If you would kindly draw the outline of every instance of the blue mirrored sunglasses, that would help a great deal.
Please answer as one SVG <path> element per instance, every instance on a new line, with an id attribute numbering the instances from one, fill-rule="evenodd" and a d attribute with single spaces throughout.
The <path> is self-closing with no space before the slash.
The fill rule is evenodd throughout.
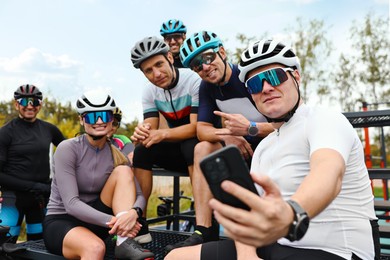
<path id="1" fill-rule="evenodd" d="M 31 97 L 23 97 L 25 98 L 21 98 L 17 99 L 17 101 L 21 106 L 25 106 L 25 107 L 29 105 L 29 104 L 35 107 L 40 106 L 42 102 L 43 101 L 37 98 Z"/>
<path id="2" fill-rule="evenodd" d="M 82 115 L 85 121 L 85 123 L 90 124 L 96 124 L 99 118 L 101 119 L 103 123 L 107 123 L 112 122 L 114 118 L 113 113 L 112 111 L 100 111 L 96 112 L 88 112 Z"/>
<path id="3" fill-rule="evenodd" d="M 254 94 L 262 92 L 263 89 L 264 81 L 267 81 L 270 85 L 274 87 L 278 86 L 284 82 L 288 79 L 287 71 L 293 71 L 293 69 L 289 68 L 272 68 L 274 69 L 267 70 L 259 73 L 251 77 L 245 82 L 245 86 L 246 86 L 250 94 Z"/>

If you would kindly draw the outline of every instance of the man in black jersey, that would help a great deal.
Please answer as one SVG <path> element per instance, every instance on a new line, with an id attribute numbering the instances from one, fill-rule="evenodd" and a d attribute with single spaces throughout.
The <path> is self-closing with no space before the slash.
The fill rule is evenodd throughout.
<path id="1" fill-rule="evenodd" d="M 0 183 L 3 200 L 0 216 L 2 224 L 10 227 L 11 241 L 16 241 L 19 235 L 21 224 L 24 218 L 26 219 L 27 240 L 34 240 L 42 238 L 42 223 L 45 213 L 46 206 L 50 193 L 50 164 L 49 160 L 50 146 L 52 143 L 56 146 L 65 138 L 59 129 L 54 125 L 37 118 L 37 115 L 41 109 L 43 97 L 41 91 L 34 85 L 29 84 L 18 87 L 14 93 L 14 106 L 20 115 L 5 124 L 0 128 Z"/>
<path id="2" fill-rule="evenodd" d="M 186 38 L 187 29 L 183 22 L 181 20 L 175 19 L 169 19 L 169 20 L 165 22 L 161 25 L 160 32 L 161 36 L 163 37 L 166 44 L 168 45 L 173 56 L 174 61 L 173 65 L 177 68 L 184 68 L 183 64 L 181 62 L 179 55 L 180 48 Z"/>
<path id="3" fill-rule="evenodd" d="M 215 33 L 208 31 L 201 31 L 190 36 L 183 43 L 180 50 L 180 55 L 184 66 L 197 73 L 202 79 L 199 89 L 199 108 L 196 129 L 199 141 L 194 150 L 194 164 L 193 177 L 191 181 L 193 194 L 195 202 L 196 226 L 192 235 L 185 240 L 166 247 L 167 252 L 177 248 L 195 245 L 218 239 L 219 235 L 218 225 L 213 225 L 212 212 L 207 203 L 212 197 L 211 192 L 200 168 L 199 161 L 207 155 L 227 145 L 236 145 L 249 165 L 255 148 L 263 137 L 274 130 L 256 108 L 255 104 L 245 86 L 238 78 L 239 71 L 237 65 L 228 62 L 228 56 L 220 38 Z M 239 131 L 225 133 L 229 129 L 221 128 L 223 124 Z M 224 135 L 219 135 L 217 131 L 224 131 Z"/>

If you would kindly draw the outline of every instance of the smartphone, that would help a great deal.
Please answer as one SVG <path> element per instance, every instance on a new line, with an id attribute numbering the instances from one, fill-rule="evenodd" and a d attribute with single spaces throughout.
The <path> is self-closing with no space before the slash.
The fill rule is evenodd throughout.
<path id="1" fill-rule="evenodd" d="M 251 191 L 258 195 L 258 192 L 250 175 L 248 167 L 237 147 L 233 145 L 229 145 L 208 155 L 200 161 L 200 166 L 203 173 L 215 198 L 226 204 L 244 209 L 249 210 L 248 206 L 237 198 L 224 191 L 220 186 L 222 181 L 226 180 L 230 180 Z"/>

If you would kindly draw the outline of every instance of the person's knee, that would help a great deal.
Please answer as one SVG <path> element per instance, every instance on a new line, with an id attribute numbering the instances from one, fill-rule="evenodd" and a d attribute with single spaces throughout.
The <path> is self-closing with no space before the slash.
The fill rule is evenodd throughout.
<path id="1" fill-rule="evenodd" d="M 134 174 L 130 167 L 125 165 L 120 165 L 116 167 L 115 167 L 111 175 L 117 179 L 117 181 L 132 181 L 134 178 Z"/>
<path id="2" fill-rule="evenodd" d="M 103 241 L 99 239 L 94 239 L 89 241 L 87 246 L 84 247 L 84 252 L 82 253 L 86 256 L 92 256 L 89 258 L 94 259 L 103 259 L 104 256 L 106 251 L 106 247 L 104 241 Z"/>
<path id="3" fill-rule="evenodd" d="M 218 143 L 213 143 L 206 141 L 202 141 L 197 144 L 194 149 L 194 158 L 199 160 L 200 159 L 214 151 L 218 150 L 219 149 L 223 146 Z"/>
<path id="4" fill-rule="evenodd" d="M 88 237 L 88 239 L 84 239 L 83 243 L 78 243 L 75 241 L 76 237 L 73 237 L 73 233 L 71 238 L 65 237 L 63 244 L 62 252 L 64 257 L 74 259 L 74 258 L 89 259 L 103 259 L 106 252 L 106 247 L 104 241 L 97 237 Z M 81 235 L 82 237 L 87 238 Z M 69 236 L 69 234 L 66 235 Z"/>

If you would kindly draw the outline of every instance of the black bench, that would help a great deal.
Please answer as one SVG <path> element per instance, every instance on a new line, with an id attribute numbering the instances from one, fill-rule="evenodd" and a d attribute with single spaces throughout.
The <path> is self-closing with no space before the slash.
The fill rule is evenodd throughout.
<path id="1" fill-rule="evenodd" d="M 174 231 L 161 230 L 157 230 L 151 229 L 150 231 L 153 239 L 152 242 L 143 245 L 143 247 L 148 249 L 152 251 L 155 255 L 155 260 L 163 260 L 165 253 L 165 246 L 181 241 L 185 240 L 189 235 L 188 233 L 182 233 Z M 21 243 L 15 245 L 21 250 L 8 254 L 15 260 L 24 259 L 47 260 L 64 260 L 65 258 L 61 256 L 55 255 L 48 252 L 45 247 L 43 240 L 39 240 L 35 241 L 29 241 Z M 105 260 L 115 260 L 114 251 L 115 243 L 109 238 L 105 240 L 106 246 L 106 251 Z"/>

